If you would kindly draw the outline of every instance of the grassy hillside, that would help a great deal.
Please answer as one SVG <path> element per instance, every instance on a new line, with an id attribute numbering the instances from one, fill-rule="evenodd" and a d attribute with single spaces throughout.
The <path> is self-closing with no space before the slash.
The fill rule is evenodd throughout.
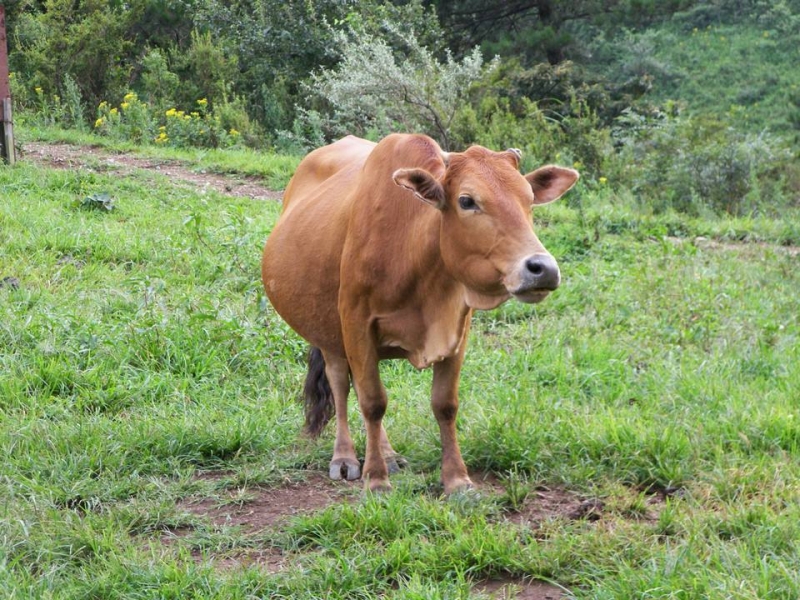
<path id="1" fill-rule="evenodd" d="M 800 495 L 800 428 L 796 382 L 800 380 L 800 277 L 797 248 L 773 244 L 797 242 L 800 218 L 789 212 L 780 220 L 701 221 L 672 214 L 645 218 L 626 206 L 626 198 L 579 188 L 570 202 L 536 210 L 540 236 L 562 265 L 564 286 L 541 306 L 511 304 L 476 317 L 463 377 L 460 435 L 466 461 L 482 483 L 482 495 L 440 498 L 437 432 L 428 407 L 430 372 L 418 373 L 403 362 L 383 366 L 390 399 L 387 428 L 395 446 L 411 463 L 388 496 L 361 498 L 358 489 L 324 483 L 332 434 L 315 443 L 299 436 L 302 409 L 295 403 L 304 377 L 304 346 L 264 300 L 259 279 L 259 251 L 278 214 L 278 203 L 236 198 L 141 169 L 125 174 L 113 167 L 56 169 L 25 162 L 0 169 L 0 349 L 0 593 L 6 598 L 477 598 L 482 580 L 556 582 L 577 598 L 691 597 L 714 598 L 794 598 L 800 596 Z M 327 492 L 332 498 L 309 514 L 268 520 L 281 504 L 275 495 L 305 481 L 302 496 Z M 116 209 L 91 209 L 87 199 L 107 196 Z M 357 450 L 363 456 L 364 435 L 355 427 Z"/>
<path id="2" fill-rule="evenodd" d="M 671 20 L 639 33 L 620 35 L 616 42 L 596 48 L 599 58 L 595 68 L 604 69 L 612 65 L 607 73 L 614 80 L 642 78 L 650 88 L 641 99 L 663 106 L 670 102 L 679 102 L 690 114 L 712 116 L 718 118 L 730 117 L 733 125 L 738 129 L 755 132 L 767 131 L 791 137 L 800 133 L 800 71 L 798 67 L 800 40 L 800 19 L 795 16 L 764 15 L 726 23 L 698 12 L 678 15 Z"/>
<path id="3" fill-rule="evenodd" d="M 788 39 L 774 30 L 762 29 L 753 25 L 708 27 L 702 30 L 693 29 L 691 35 L 676 43 L 677 38 L 665 33 L 658 43 L 658 52 L 670 65 L 674 65 L 674 78 L 668 80 L 659 93 L 662 97 L 690 99 L 691 110 L 703 113 L 718 113 L 726 109 L 733 112 L 746 129 L 768 129 L 775 133 L 785 133 L 790 124 L 790 115 L 800 109 L 790 102 L 790 96 L 800 99 L 800 70 L 797 66 L 798 54 L 796 50 L 800 38 L 793 36 Z"/>

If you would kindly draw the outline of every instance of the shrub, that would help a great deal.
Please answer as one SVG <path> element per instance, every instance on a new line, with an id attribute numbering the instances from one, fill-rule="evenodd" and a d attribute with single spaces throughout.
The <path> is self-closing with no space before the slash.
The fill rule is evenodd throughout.
<path id="1" fill-rule="evenodd" d="M 786 180 L 779 175 L 791 162 L 791 153 L 776 140 L 765 134 L 754 135 L 737 131 L 727 123 L 718 120 L 686 117 L 661 112 L 648 116 L 628 110 L 620 119 L 616 135 L 621 147 L 621 157 L 626 167 L 626 175 L 635 192 L 639 193 L 656 212 L 671 209 L 695 214 L 705 211 L 741 215 L 781 208 L 788 203 Z"/>
<path id="2" fill-rule="evenodd" d="M 208 109 L 208 101 L 204 99 L 196 100 L 196 111 L 187 112 L 173 108 L 163 111 L 154 112 L 148 104 L 141 101 L 135 93 L 128 92 L 119 107 L 114 107 L 103 101 L 98 107 L 98 115 L 94 125 L 95 132 L 116 139 L 141 143 L 152 143 L 177 147 L 203 147 L 207 148 L 228 147 L 235 145 L 241 141 L 241 132 L 233 128 L 227 130 L 223 127 L 221 117 Z"/>
<path id="3" fill-rule="evenodd" d="M 403 32 L 397 25 L 386 23 L 387 36 L 380 37 L 366 33 L 335 32 L 335 40 L 340 49 L 341 61 L 336 68 L 323 70 L 314 76 L 306 91 L 322 99 L 332 107 L 331 115 L 332 135 L 345 132 L 362 134 L 371 130 L 381 136 L 394 131 L 423 131 L 435 137 L 446 150 L 450 147 L 451 128 L 457 109 L 466 102 L 470 86 L 481 78 L 487 69 L 495 68 L 496 62 L 485 65 L 478 47 L 458 62 L 447 50 L 444 62 L 437 59 L 430 50 L 419 41 L 413 32 Z M 386 41 L 386 37 L 393 38 L 402 51 L 398 52 Z"/>
<path id="4" fill-rule="evenodd" d="M 169 70 L 165 55 L 159 49 L 153 49 L 148 51 L 142 60 L 142 68 L 141 81 L 148 104 L 157 112 L 164 111 L 175 104 L 176 94 L 180 84 L 179 76 Z"/>
<path id="5" fill-rule="evenodd" d="M 521 100 L 519 108 L 515 111 L 511 109 L 510 100 L 490 94 L 483 97 L 476 107 L 466 104 L 459 110 L 453 126 L 454 137 L 462 147 L 475 143 L 497 150 L 514 147 L 522 150 L 525 161 L 532 160 L 540 162 L 552 160 L 561 148 L 561 130 L 555 121 L 546 117 L 537 104 L 525 98 Z"/>

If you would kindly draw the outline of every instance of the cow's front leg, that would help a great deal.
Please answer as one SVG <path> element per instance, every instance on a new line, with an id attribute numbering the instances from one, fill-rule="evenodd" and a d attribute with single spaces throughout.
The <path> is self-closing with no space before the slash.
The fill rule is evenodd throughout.
<path id="1" fill-rule="evenodd" d="M 325 362 L 325 372 L 334 397 L 336 426 L 336 436 L 333 455 L 329 468 L 329 476 L 333 479 L 341 479 L 354 480 L 359 478 L 361 474 L 360 465 L 357 459 L 352 439 L 349 431 L 347 406 L 350 383 L 350 371 L 346 358 L 328 353 L 323 353 Z"/>
<path id="2" fill-rule="evenodd" d="M 456 418 L 459 404 L 458 397 L 458 386 L 465 345 L 464 342 L 458 355 L 446 359 L 434 365 L 433 384 L 431 403 L 433 412 L 440 429 L 442 453 L 442 460 L 441 477 L 445 493 L 450 494 L 457 491 L 472 488 L 473 484 L 469 476 L 459 448 L 456 432 Z"/>
<path id="3" fill-rule="evenodd" d="M 360 409 L 364 420 L 366 432 L 366 453 L 362 476 L 365 481 L 365 489 L 372 491 L 390 490 L 387 465 L 382 452 L 382 443 L 383 433 L 382 420 L 388 404 L 387 394 L 380 379 L 377 354 L 375 347 L 367 343 L 363 343 L 352 346 L 346 343 L 351 371 Z"/>

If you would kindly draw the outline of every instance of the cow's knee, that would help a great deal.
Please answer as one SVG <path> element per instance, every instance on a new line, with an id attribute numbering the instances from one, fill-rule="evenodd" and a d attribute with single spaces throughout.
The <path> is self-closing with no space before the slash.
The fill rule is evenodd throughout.
<path id="1" fill-rule="evenodd" d="M 365 420 L 369 422 L 378 422 L 382 420 L 385 414 L 387 407 L 387 400 L 381 396 L 376 398 L 367 400 L 361 403 L 360 404 L 362 414 Z"/>
<path id="2" fill-rule="evenodd" d="M 458 411 L 458 402 L 451 399 L 446 400 L 448 401 L 440 402 L 432 402 L 432 408 L 434 415 L 438 422 L 450 422 L 456 419 Z"/>

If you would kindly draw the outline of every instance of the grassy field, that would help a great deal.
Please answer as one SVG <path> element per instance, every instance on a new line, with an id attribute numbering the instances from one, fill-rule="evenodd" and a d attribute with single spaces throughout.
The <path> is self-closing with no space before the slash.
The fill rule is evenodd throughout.
<path id="1" fill-rule="evenodd" d="M 522 597 L 527 580 L 552 581 L 574 598 L 799 598 L 800 590 L 800 212 L 787 213 L 779 220 L 689 220 L 675 214 L 648 216 L 629 198 L 579 188 L 568 201 L 536 211 L 539 235 L 563 267 L 564 286 L 536 308 L 512 303 L 477 316 L 463 373 L 459 427 L 465 461 L 483 483 L 481 494 L 441 498 L 437 430 L 427 404 L 431 375 L 399 362 L 382 367 L 391 400 L 387 426 L 394 445 L 410 461 L 389 495 L 363 498 L 356 487 L 324 483 L 333 431 L 316 443 L 299 436 L 303 411 L 296 401 L 303 379 L 305 346 L 267 305 L 259 279 L 260 250 L 279 212 L 279 204 L 223 195 L 140 169 L 121 177 L 112 170 L 56 169 L 24 162 L 0 169 L 0 593 L 5 598 L 470 598 L 488 594 L 477 584 L 489 580 L 517 583 Z M 218 515 L 269 509 L 269 494 L 307 480 L 306 494 L 325 486 L 332 500 L 317 510 L 254 527 Z M 287 161 L 258 156 L 258 173 L 274 184 L 286 180 Z M 219 170 L 236 171 L 247 157 L 220 154 L 212 159 Z M 89 199 L 107 197 L 115 210 L 92 209 Z M 364 436 L 354 427 L 359 454 L 363 455 Z M 171 154 L 196 164 L 198 156 Z"/>

